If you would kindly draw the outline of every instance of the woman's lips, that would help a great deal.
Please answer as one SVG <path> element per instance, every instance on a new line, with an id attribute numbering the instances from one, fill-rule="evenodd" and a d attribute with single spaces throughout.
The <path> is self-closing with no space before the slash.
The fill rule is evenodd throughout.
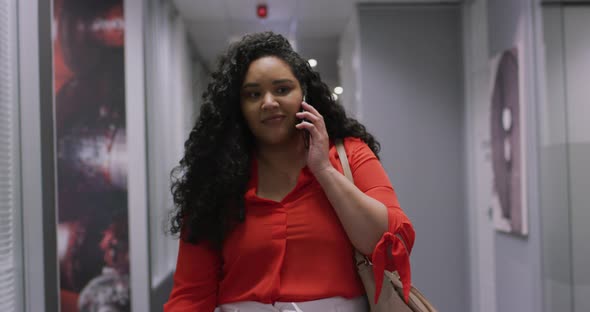
<path id="1" fill-rule="evenodd" d="M 264 119 L 263 118 L 262 123 L 270 125 L 277 124 L 281 123 L 285 118 L 285 116 L 283 115 L 275 115 L 277 116 L 272 116 Z"/>

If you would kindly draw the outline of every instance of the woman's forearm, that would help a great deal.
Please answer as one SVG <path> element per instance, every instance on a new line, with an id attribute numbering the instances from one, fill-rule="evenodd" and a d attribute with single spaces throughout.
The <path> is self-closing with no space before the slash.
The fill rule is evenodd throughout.
<path id="1" fill-rule="evenodd" d="M 328 199 L 334 208 L 346 232 L 354 247 L 362 253 L 369 256 L 373 251 L 374 247 L 388 227 L 387 209 L 384 204 L 365 194 L 361 191 L 343 175 L 334 168 L 329 167 L 316 174 L 316 178 L 322 187 Z"/>

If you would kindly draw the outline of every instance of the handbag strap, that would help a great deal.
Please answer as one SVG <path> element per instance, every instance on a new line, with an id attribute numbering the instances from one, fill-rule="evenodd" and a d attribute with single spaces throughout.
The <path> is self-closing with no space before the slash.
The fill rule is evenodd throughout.
<path id="1" fill-rule="evenodd" d="M 342 139 L 337 139 L 335 142 L 336 149 L 339 156 L 339 159 L 343 169 L 344 174 L 348 179 L 348 180 L 354 184 L 354 180 L 348 160 L 345 148 Z M 357 266 L 362 263 L 367 265 L 371 265 L 371 262 L 369 258 L 365 256 L 357 250 L 355 248 L 355 257 Z"/>
<path id="2" fill-rule="evenodd" d="M 337 152 L 339 156 L 340 161 L 343 168 L 344 174 L 348 179 L 350 181 L 354 184 L 354 181 L 350 167 L 345 149 L 343 142 L 340 138 L 336 142 L 336 146 Z"/>

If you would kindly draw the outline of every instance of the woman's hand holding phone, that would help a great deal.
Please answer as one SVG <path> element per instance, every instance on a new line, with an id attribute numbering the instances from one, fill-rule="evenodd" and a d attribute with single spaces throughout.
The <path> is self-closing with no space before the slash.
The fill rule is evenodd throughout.
<path id="1" fill-rule="evenodd" d="M 297 129 L 307 132 L 308 148 L 307 165 L 314 175 L 327 168 L 331 168 L 332 166 L 329 160 L 329 139 L 323 116 L 312 106 L 304 101 L 302 103 L 302 110 L 296 114 L 296 117 L 303 121 L 295 125 Z"/>

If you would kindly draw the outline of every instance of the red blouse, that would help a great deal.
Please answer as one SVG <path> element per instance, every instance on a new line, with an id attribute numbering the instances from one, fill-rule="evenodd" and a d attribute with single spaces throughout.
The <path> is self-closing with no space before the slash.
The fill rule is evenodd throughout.
<path id="1" fill-rule="evenodd" d="M 256 301 L 264 303 L 306 301 L 338 296 L 353 298 L 364 294 L 363 286 L 357 274 L 353 256 L 354 250 L 334 210 L 319 184 L 307 167 L 302 170 L 294 188 L 282 201 L 278 202 L 257 197 L 257 165 L 254 159 L 251 168 L 251 179 L 245 196 L 246 218 L 228 236 L 221 252 L 215 252 L 204 243 L 192 244 L 180 240 L 178 259 L 174 280 L 174 287 L 163 311 L 212 311 L 220 304 L 241 301 Z M 358 138 L 346 138 L 344 143 L 355 184 L 361 191 L 387 205 L 389 218 L 389 232 L 385 234 L 372 255 L 377 277 L 382 275 L 383 268 L 399 270 L 403 283 L 409 286 L 409 256 L 414 240 L 414 231 L 409 220 L 399 206 L 397 198 L 383 167 L 369 147 Z M 343 172 L 335 146 L 331 143 L 329 157 L 334 167 Z M 393 233 L 401 235 L 408 248 L 400 245 Z M 393 247 L 393 257 L 384 256 L 389 245 Z"/>

